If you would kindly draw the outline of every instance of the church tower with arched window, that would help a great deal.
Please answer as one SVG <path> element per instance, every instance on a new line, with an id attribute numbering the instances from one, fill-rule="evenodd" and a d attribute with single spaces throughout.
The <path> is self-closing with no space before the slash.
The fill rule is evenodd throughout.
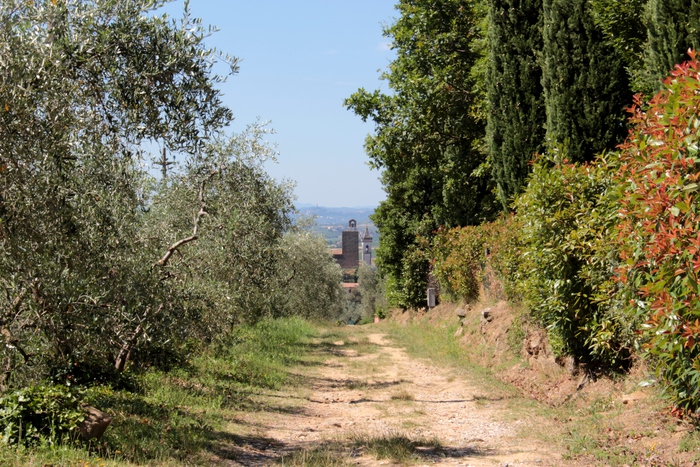
<path id="1" fill-rule="evenodd" d="M 363 262 L 367 265 L 371 265 L 372 261 L 372 252 L 371 245 L 373 240 L 368 229 L 366 225 L 364 234 L 361 240 L 362 248 L 362 254 Z"/>

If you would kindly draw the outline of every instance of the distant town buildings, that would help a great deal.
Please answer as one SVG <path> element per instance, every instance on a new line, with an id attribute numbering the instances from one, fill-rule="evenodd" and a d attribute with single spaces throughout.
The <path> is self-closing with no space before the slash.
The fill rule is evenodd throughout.
<path id="1" fill-rule="evenodd" d="M 332 250 L 333 256 L 343 270 L 353 270 L 358 268 L 360 263 L 360 256 L 361 254 L 363 264 L 372 265 L 372 237 L 367 226 L 361 240 L 362 251 L 360 254 L 360 235 L 357 229 L 357 224 L 354 219 L 350 219 L 348 223 L 348 228 L 342 232 L 342 240 L 341 244 L 342 248 L 340 250 L 336 249 Z"/>
<path id="2" fill-rule="evenodd" d="M 359 233 L 356 228 L 356 221 L 352 218 L 348 224 L 348 229 L 342 232 L 342 248 L 340 254 L 334 253 L 334 257 L 342 269 L 356 269 L 359 265 Z"/>
<path id="3" fill-rule="evenodd" d="M 358 283 L 343 283 L 341 284 L 345 291 L 347 291 L 348 295 L 351 295 L 352 293 L 359 285 Z"/>

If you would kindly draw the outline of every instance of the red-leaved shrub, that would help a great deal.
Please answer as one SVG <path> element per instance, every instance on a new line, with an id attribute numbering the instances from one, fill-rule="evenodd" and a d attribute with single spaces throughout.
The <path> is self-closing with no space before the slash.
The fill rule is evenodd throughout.
<path id="1" fill-rule="evenodd" d="M 649 101 L 646 109 L 638 96 L 631 110 L 629 139 L 621 147 L 621 169 L 615 180 L 622 189 L 619 231 L 622 264 L 618 271 L 618 279 L 637 293 L 632 305 L 646 320 L 643 332 L 659 376 L 667 386 L 667 392 L 676 405 L 693 411 L 700 408 L 700 287 L 700 185 L 698 181 L 700 157 L 700 64 L 690 51 L 691 60 L 676 67 L 664 83 L 664 88 Z"/>

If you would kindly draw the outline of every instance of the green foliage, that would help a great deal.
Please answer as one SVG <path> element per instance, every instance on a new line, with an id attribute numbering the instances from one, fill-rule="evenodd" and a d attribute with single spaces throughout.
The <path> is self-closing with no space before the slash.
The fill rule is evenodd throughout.
<path id="1" fill-rule="evenodd" d="M 514 355 L 521 355 L 524 342 L 527 337 L 527 330 L 526 326 L 527 322 L 527 318 L 523 313 L 515 315 L 508 329 L 506 342 L 507 342 L 509 348 Z"/>
<path id="2" fill-rule="evenodd" d="M 517 1 L 511 0 L 495 0 L 488 3 L 488 52 L 489 63 L 487 83 L 488 111 L 487 141 L 492 174 L 497 186 L 499 198 L 505 210 L 525 184 L 533 156 L 544 149 L 545 133 L 544 129 L 546 121 L 543 90 L 541 85 L 542 71 L 536 57 L 542 51 L 542 0 Z"/>
<path id="3" fill-rule="evenodd" d="M 480 229 L 486 252 L 485 268 L 482 272 L 485 291 L 492 297 L 498 299 L 505 298 L 514 301 L 519 301 L 520 297 L 517 288 L 518 281 L 520 280 L 519 271 L 522 253 L 523 255 L 522 226 L 521 219 L 515 215 L 503 215 L 494 222 L 480 225 Z M 491 274 L 495 275 L 493 283 L 487 283 Z"/>
<path id="4" fill-rule="evenodd" d="M 154 315 L 167 316 L 167 307 L 159 307 L 171 289 L 151 270 L 154 259 L 149 240 L 139 235 L 147 205 L 148 176 L 143 172 L 141 142 L 157 140 L 173 150 L 193 152 L 202 146 L 202 138 L 231 121 L 231 112 L 222 106 L 213 84 L 211 51 L 203 46 L 204 32 L 186 16 L 181 24 L 149 14 L 154 2 L 137 0 L 121 6 L 107 1 L 20 2 L 12 0 L 0 5 L 0 50 L 4 58 L 0 67 L 0 234 L 0 325 L 7 345 L 3 346 L 3 366 L 16 384 L 45 373 L 45 365 L 111 361 L 141 323 L 142 329 Z"/>
<path id="5" fill-rule="evenodd" d="M 612 280 L 618 257 L 611 233 L 617 220 L 617 199 L 612 178 L 617 166 L 612 156 L 599 158 L 596 163 L 579 165 L 567 163 L 560 149 L 556 149 L 549 156 L 540 158 L 534 166 L 528 187 L 516 204 L 523 228 L 522 236 L 524 245 L 520 287 L 524 301 L 535 319 L 548 329 L 551 343 L 558 353 L 573 356 L 582 362 L 614 368 L 625 365 L 634 349 L 637 323 L 634 317 L 624 312 L 622 294 Z"/>
<path id="6" fill-rule="evenodd" d="M 161 243 L 160 251 L 166 251 L 180 239 L 190 239 L 195 226 L 197 238 L 179 248 L 178 253 L 162 265 L 163 282 L 173 284 L 175 291 L 170 301 L 183 309 L 177 317 L 191 319 L 190 323 L 177 325 L 182 331 L 180 342 L 193 338 L 206 343 L 219 334 L 225 334 L 241 322 L 253 322 L 263 317 L 297 316 L 334 318 L 340 314 L 342 306 L 341 271 L 328 252 L 324 240 L 290 224 L 292 185 L 275 182 L 263 169 L 263 163 L 275 157 L 275 149 L 262 142 L 269 132 L 265 125 L 253 124 L 244 132 L 206 147 L 204 153 L 190 160 L 185 168 L 160 185 L 149 214 L 152 237 L 168 240 Z M 182 213 L 186 212 L 207 214 L 186 223 Z"/>
<path id="7" fill-rule="evenodd" d="M 448 230 L 440 229 L 433 240 L 431 251 L 433 258 L 433 273 L 440 283 L 442 292 L 468 302 L 476 301 L 482 292 L 498 299 L 502 298 L 517 299 L 516 287 L 518 276 L 519 260 L 522 248 L 520 236 L 521 226 L 517 217 L 512 215 L 504 215 L 495 221 L 477 226 L 470 226 Z"/>
<path id="8" fill-rule="evenodd" d="M 666 385 L 671 398 L 679 407 L 696 411 L 700 406 L 700 301 L 699 277 L 700 265 L 700 240 L 698 233 L 700 214 L 698 194 L 700 126 L 699 64 L 692 53 L 692 60 L 677 67 L 645 109 L 638 100 L 633 108 L 631 120 L 633 128 L 627 141 L 622 147 L 621 169 L 615 180 L 621 187 L 622 197 L 621 220 L 618 228 L 622 262 L 617 278 L 636 294 L 631 310 L 647 321 L 643 328 L 649 352 L 659 375 Z"/>
<path id="9" fill-rule="evenodd" d="M 700 2 L 693 0 L 590 0 L 595 22 L 605 36 L 606 40 L 623 58 L 634 90 L 650 96 L 662 88 L 662 81 L 670 70 L 687 58 L 687 49 L 700 47 L 700 30 L 697 25 L 700 21 Z"/>
<path id="10" fill-rule="evenodd" d="M 420 0 L 399 2 L 397 8 L 401 15 L 394 24 L 385 29 L 385 35 L 391 39 L 397 56 L 383 76 L 392 90 L 392 95 L 360 89 L 344 103 L 363 119 L 375 121 L 376 133 L 368 138 L 365 146 L 373 167 L 382 170 L 382 181 L 387 191 L 387 197 L 375 212 L 373 220 L 382 233 L 376 263 L 389 280 L 391 304 L 407 308 L 423 306 L 427 282 L 427 263 L 416 250 L 417 237 L 442 225 L 450 227 L 477 223 L 493 215 L 495 208 L 486 173 L 476 171 L 486 159 L 480 148 L 485 132 L 484 111 L 484 59 L 483 3 L 465 0 Z"/>
<path id="11" fill-rule="evenodd" d="M 592 8 L 588 0 L 543 0 L 544 15 L 542 64 L 547 120 L 547 138 L 556 144 L 566 144 L 569 159 L 574 162 L 592 161 L 597 154 L 615 147 L 624 137 L 627 131 L 624 122 L 624 108 L 629 104 L 632 94 L 622 58 L 616 50 L 608 44 L 602 32 L 594 22 Z"/>
<path id="12" fill-rule="evenodd" d="M 221 370 L 226 370 L 232 380 L 245 385 L 278 389 L 288 380 L 287 368 L 301 358 L 309 338 L 316 334 L 315 328 L 299 316 L 274 319 L 265 319 L 255 324 L 238 327 L 228 338 L 217 345 L 210 354 L 203 357 L 202 364 L 207 359 L 215 358 L 221 360 L 217 366 Z"/>
<path id="13" fill-rule="evenodd" d="M 479 227 L 467 227 L 448 230 L 440 230 L 433 240 L 433 254 L 434 258 L 433 273 L 441 285 L 441 291 L 449 295 L 455 295 L 459 298 L 468 302 L 476 301 L 479 297 L 480 278 L 484 260 L 484 242 Z"/>
<path id="14" fill-rule="evenodd" d="M 358 271 L 358 288 L 361 298 L 360 312 L 364 320 L 371 322 L 374 316 L 385 317 L 388 310 L 388 305 L 385 290 L 385 279 L 381 277 L 375 267 L 362 264 Z"/>
<path id="15" fill-rule="evenodd" d="M 402 301 L 395 304 L 399 306 L 407 306 L 413 308 L 426 307 L 426 291 L 428 283 L 427 280 L 429 273 L 429 262 L 424 249 L 418 246 L 413 245 L 408 248 L 408 251 L 404 253 L 401 264 L 401 279 L 399 291 Z"/>
<path id="16" fill-rule="evenodd" d="M 53 377 L 56 382 L 103 382 L 132 366 L 168 368 L 182 363 L 237 324 L 267 316 L 319 313 L 304 303 L 299 294 L 306 294 L 331 314 L 341 305 L 336 269 L 319 241 L 291 231 L 292 186 L 269 178 L 262 165 L 276 155 L 275 149 L 263 142 L 270 131 L 258 123 L 229 138 L 220 132 L 232 119 L 231 111 L 222 105 L 216 83 L 223 79 L 211 73 L 216 61 L 224 59 L 235 73 L 237 61 L 205 47 L 204 40 L 209 32 L 186 12 L 180 23 L 152 12 L 161 2 L 135 0 L 123 5 L 111 1 L 11 2 L 0 4 L 0 160 L 0 320 L 2 373 L 0 385 L 19 387 Z M 181 156 L 182 163 L 157 182 L 148 173 L 144 148 L 156 143 Z"/>
<path id="17" fill-rule="evenodd" d="M 61 385 L 52 386 L 31 386 L 4 393 L 0 398 L 0 430 L 3 444 L 15 444 L 34 445 L 47 441 L 52 444 L 61 441 L 67 437 L 73 437 L 78 425 L 84 418 L 84 412 L 80 406 L 82 392 L 73 388 Z"/>
<path id="18" fill-rule="evenodd" d="M 420 456 L 417 447 L 431 447 L 439 450 L 441 446 L 437 439 L 429 440 L 424 438 L 414 439 L 406 435 L 399 432 L 390 431 L 386 434 L 377 436 L 372 436 L 358 433 L 353 436 L 353 445 L 358 448 L 362 448 L 379 460 L 384 459 L 389 459 L 394 462 L 404 464 L 408 462 L 417 460 Z"/>
<path id="19" fill-rule="evenodd" d="M 646 19 L 648 38 L 645 45 L 644 56 L 646 68 L 644 75 L 644 86 L 642 90 L 650 94 L 662 88 L 662 81 L 673 68 L 687 58 L 687 50 L 700 48 L 700 2 L 696 0 L 648 0 L 646 8 Z"/>
<path id="20" fill-rule="evenodd" d="M 57 443 L 61 437 L 50 439 L 51 429 L 39 437 L 39 444 L 33 444 L 34 438 L 26 438 L 23 424 L 22 439 L 29 447 L 0 443 L 0 464 L 13 466 L 76 465 L 210 465 L 212 450 L 242 443 L 245 439 L 238 430 L 230 430 L 230 421 L 240 416 L 241 412 L 272 411 L 290 409 L 289 403 L 276 398 L 266 398 L 267 389 L 295 385 L 297 376 L 292 369 L 310 356 L 311 340 L 318 337 L 318 330 L 308 322 L 295 317 L 261 321 L 254 326 L 244 325 L 238 327 L 233 335 L 191 360 L 186 368 L 179 368 L 167 373 L 151 369 L 136 375 L 139 390 L 133 391 L 103 386 L 80 389 L 59 386 L 33 387 L 7 392 L 3 400 L 12 402 L 16 396 L 11 394 L 23 394 L 32 397 L 19 404 L 28 418 L 51 416 L 68 428 L 76 425 L 68 417 L 76 416 L 75 409 L 81 401 L 107 412 L 114 419 L 102 438 L 84 443 Z M 0 407 L 0 421 L 12 412 L 4 402 Z M 61 438 L 65 441 L 72 438 L 70 430 Z"/>
<path id="21" fill-rule="evenodd" d="M 311 318 L 335 319 L 342 311 L 342 305 L 345 298 L 345 292 L 341 285 L 342 271 L 337 263 L 329 253 L 325 239 L 321 236 L 298 230 L 292 230 L 284 235 L 279 244 L 281 254 L 277 262 L 278 267 L 273 284 L 273 293 L 277 294 L 275 298 L 275 316 L 299 316 Z"/>
<path id="22" fill-rule="evenodd" d="M 409 279 L 403 277 L 404 271 L 403 265 L 407 262 L 404 258 L 407 248 L 415 248 L 415 222 L 409 222 L 408 216 L 402 213 L 401 207 L 384 201 L 374 212 L 374 222 L 381 222 L 380 226 L 382 233 L 379 247 L 377 251 L 376 262 L 380 272 L 386 277 L 387 285 L 387 298 L 391 306 L 407 308 L 413 306 L 417 307 L 422 305 L 422 301 L 411 303 L 406 292 L 410 293 L 410 290 L 405 290 L 404 284 L 408 283 Z M 418 288 L 424 290 L 427 285 L 427 278 L 425 274 L 427 269 L 424 265 L 417 271 L 412 271 L 409 266 L 405 272 L 413 273 L 413 282 L 418 284 Z"/>
<path id="23" fill-rule="evenodd" d="M 264 319 L 254 325 L 244 325 L 237 327 L 234 333 L 191 361 L 189 367 L 167 373 L 152 370 L 139 375 L 141 390 L 137 392 L 112 389 L 104 386 L 92 388 L 85 394 L 85 401 L 111 415 L 114 420 L 98 445 L 93 448 L 99 456 L 145 465 L 202 465 L 211 463 L 210 453 L 213 446 L 233 441 L 228 437 L 223 437 L 224 425 L 241 410 L 260 411 L 260 389 L 277 389 L 295 382 L 289 370 L 307 353 L 308 341 L 318 333 L 308 322 L 298 318 Z"/>
<path id="24" fill-rule="evenodd" d="M 595 24 L 602 32 L 606 40 L 623 58 L 631 78 L 635 78 L 643 66 L 643 51 L 647 38 L 645 11 L 648 0 L 591 0 L 590 4 Z"/>
<path id="25" fill-rule="evenodd" d="M 284 467 L 348 467 L 351 465 L 342 458 L 342 453 L 336 446 L 323 446 L 313 449 L 304 449 L 282 457 L 277 465 Z"/>

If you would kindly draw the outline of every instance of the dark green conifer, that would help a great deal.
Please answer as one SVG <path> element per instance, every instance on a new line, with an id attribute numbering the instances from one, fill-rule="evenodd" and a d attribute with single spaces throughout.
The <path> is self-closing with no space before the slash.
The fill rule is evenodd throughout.
<path id="1" fill-rule="evenodd" d="M 543 28 L 543 81 L 547 118 L 547 138 L 555 143 L 567 146 L 568 159 L 574 162 L 589 161 L 604 150 L 613 148 L 623 140 L 626 133 L 624 108 L 630 104 L 632 95 L 621 55 L 605 41 L 602 33 L 594 23 L 588 0 L 543 0 L 544 23 Z"/>
<path id="2" fill-rule="evenodd" d="M 529 163 L 535 153 L 542 151 L 545 139 L 545 114 L 541 67 L 537 62 L 537 54 L 542 50 L 542 0 L 493 0 L 489 2 L 488 23 L 488 49 L 489 63 L 487 84 L 488 114 L 487 139 L 493 177 L 496 183 L 500 200 L 506 209 L 514 196 L 518 194 L 525 183 L 530 169 Z"/>
<path id="3" fill-rule="evenodd" d="M 661 88 L 661 81 L 675 66 L 688 58 L 687 53 L 688 48 L 697 49 L 700 45 L 700 0 L 649 0 L 647 7 L 647 20 L 648 38 L 645 53 L 645 61 L 648 74 L 648 87 L 647 92 L 653 92 Z"/>

